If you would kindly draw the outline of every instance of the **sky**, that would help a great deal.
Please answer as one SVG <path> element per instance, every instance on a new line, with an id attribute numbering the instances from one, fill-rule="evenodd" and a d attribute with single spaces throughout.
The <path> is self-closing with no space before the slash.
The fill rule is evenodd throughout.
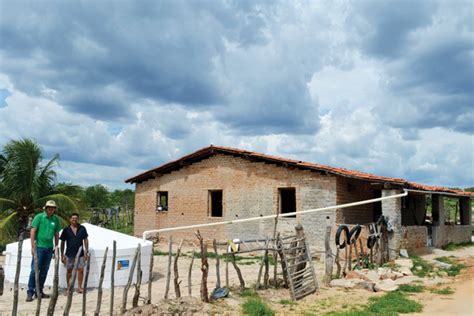
<path id="1" fill-rule="evenodd" d="M 464 188 L 474 186 L 474 1 L 244 1 L 238 0 L 205 1 L 45 1 L 0 0 L 0 148 L 12 139 L 33 138 L 41 145 L 46 160 L 58 152 L 61 159 L 57 168 L 58 180 L 87 186 L 101 183 L 112 189 L 132 188 L 125 179 L 211 144 L 237 148 L 404 179 L 425 184 Z"/>

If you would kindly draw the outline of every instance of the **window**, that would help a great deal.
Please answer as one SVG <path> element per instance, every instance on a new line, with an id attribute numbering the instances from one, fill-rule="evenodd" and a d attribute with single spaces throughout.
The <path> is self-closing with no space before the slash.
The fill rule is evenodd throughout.
<path id="1" fill-rule="evenodd" d="M 157 196 L 156 211 L 159 212 L 168 211 L 168 192 L 160 191 L 162 192 L 157 192 Z"/>
<path id="2" fill-rule="evenodd" d="M 281 188 L 280 190 L 279 188 L 280 202 L 280 213 L 283 214 L 296 212 L 296 192 L 295 188 Z M 290 217 L 295 218 L 296 214 L 295 215 L 287 216 L 285 217 Z"/>
<path id="3" fill-rule="evenodd" d="M 223 191 L 221 190 L 211 190 L 213 191 L 209 191 L 209 213 L 211 217 L 222 217 L 223 215 Z"/>

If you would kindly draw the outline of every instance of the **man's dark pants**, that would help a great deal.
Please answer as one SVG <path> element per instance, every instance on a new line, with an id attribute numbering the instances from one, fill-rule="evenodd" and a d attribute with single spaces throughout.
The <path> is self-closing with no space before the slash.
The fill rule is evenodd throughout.
<path id="1" fill-rule="evenodd" d="M 40 290 L 42 293 L 44 285 L 48 272 L 51 260 L 54 252 L 53 248 L 39 248 L 38 246 L 37 251 L 39 274 Z M 31 270 L 29 278 L 27 294 L 33 296 L 36 292 L 35 272 L 35 268 L 34 257 L 31 264 Z"/>

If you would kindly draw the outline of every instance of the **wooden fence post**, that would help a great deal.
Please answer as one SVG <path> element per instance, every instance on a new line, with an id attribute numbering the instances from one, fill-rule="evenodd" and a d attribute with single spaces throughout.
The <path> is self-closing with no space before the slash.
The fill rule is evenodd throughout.
<path id="1" fill-rule="evenodd" d="M 39 279 L 39 265 L 38 260 L 37 247 L 35 247 L 35 250 L 33 255 L 34 257 L 35 280 L 36 291 L 37 303 L 35 315 L 38 316 L 40 315 L 41 304 L 42 298 Z"/>
<path id="2" fill-rule="evenodd" d="M 65 316 L 69 315 L 70 309 L 71 308 L 74 289 L 75 281 L 76 281 L 78 264 L 81 252 L 83 247 L 81 246 L 78 251 L 76 255 L 72 272 L 72 274 L 70 282 L 68 289 L 67 301 L 65 307 L 63 315 Z"/>
<path id="3" fill-rule="evenodd" d="M 196 234 L 197 237 L 200 243 L 201 257 L 201 267 L 202 275 L 201 288 L 200 292 L 202 301 L 207 303 L 209 302 L 209 298 L 207 284 L 207 280 L 209 268 L 207 257 L 207 247 L 204 242 L 202 237 L 200 234 L 199 229 Z"/>
<path id="4" fill-rule="evenodd" d="M 19 280 L 19 279 L 21 268 L 22 249 L 23 241 L 23 232 L 21 232 L 19 238 L 18 246 L 17 259 L 16 270 L 14 282 L 14 293 L 12 311 L 12 315 L 15 316 L 17 315 L 18 303 Z"/>
<path id="5" fill-rule="evenodd" d="M 231 257 L 231 262 L 235 269 L 239 279 L 240 284 L 240 288 L 243 289 L 245 288 L 245 282 L 242 275 L 241 271 L 236 262 L 236 260 L 235 256 L 233 252 L 232 251 L 230 255 Z"/>
<path id="6" fill-rule="evenodd" d="M 333 268 L 333 257 L 330 245 L 331 227 L 332 226 L 327 226 L 326 228 L 325 241 L 325 275 L 324 282 L 327 287 L 328 285 L 329 287 L 332 276 Z"/>
<path id="7" fill-rule="evenodd" d="M 171 235 L 169 239 L 168 256 L 168 263 L 167 274 L 165 291 L 164 296 L 165 299 L 168 299 L 169 288 L 170 284 L 171 276 L 171 272 L 172 254 L 172 237 Z"/>
<path id="8" fill-rule="evenodd" d="M 112 254 L 111 271 L 111 278 L 110 283 L 111 281 L 110 294 L 109 314 L 111 316 L 113 315 L 114 303 L 114 297 L 115 281 L 115 277 L 114 279 L 115 274 L 116 256 L 116 242 L 114 239 L 113 244 Z"/>
<path id="9" fill-rule="evenodd" d="M 192 279 L 191 281 L 192 273 L 192 269 L 194 261 L 195 255 L 195 250 L 193 246 L 193 249 L 192 254 L 191 261 L 188 273 L 188 293 L 191 298 L 192 294 Z"/>
<path id="10" fill-rule="evenodd" d="M 140 295 L 140 290 L 142 277 L 141 262 L 141 246 L 140 249 L 137 261 L 137 274 L 135 286 L 135 293 L 132 302 L 132 307 L 134 308 L 138 306 L 138 302 Z"/>
<path id="11" fill-rule="evenodd" d="M 182 239 L 177 249 L 177 250 L 174 261 L 174 285 L 176 299 L 181 297 L 179 276 L 178 265 L 178 261 L 180 254 L 183 241 L 183 239 Z"/>
<path id="12" fill-rule="evenodd" d="M 220 288 L 221 287 L 220 274 L 220 263 L 219 252 L 218 254 L 216 239 L 213 240 L 213 245 L 214 251 L 216 255 L 216 288 Z"/>
<path id="13" fill-rule="evenodd" d="M 133 279 L 134 272 L 136 265 L 138 257 L 139 256 L 141 256 L 141 244 L 138 244 L 132 264 L 130 272 L 128 281 L 124 289 L 123 294 L 122 301 L 121 314 L 125 313 L 126 309 L 128 294 L 129 289 L 132 281 Z"/>
<path id="14" fill-rule="evenodd" d="M 99 316 L 100 312 L 101 305 L 102 299 L 102 287 L 103 283 L 104 275 L 106 264 L 107 259 L 108 247 L 106 247 L 104 254 L 103 261 L 101 266 L 100 279 L 99 277 L 98 293 L 97 304 L 96 309 L 94 313 L 94 316 Z"/>
<path id="15" fill-rule="evenodd" d="M 152 247 L 150 258 L 149 274 L 148 287 L 148 292 L 147 297 L 146 304 L 151 304 L 152 289 L 153 275 L 153 265 L 154 261 L 153 246 Z"/>
<path id="16" fill-rule="evenodd" d="M 82 303 L 82 316 L 86 316 L 86 312 L 87 308 L 86 304 L 87 288 L 89 275 L 90 269 L 90 254 L 89 254 L 86 262 L 85 271 L 83 288 Z"/>
<path id="17" fill-rule="evenodd" d="M 54 273 L 53 282 L 53 290 L 52 292 L 50 301 L 47 312 L 47 315 L 50 316 L 54 315 L 55 308 L 57 301 L 58 297 L 59 273 L 59 269 L 60 255 L 59 248 L 57 245 L 55 248 Z"/>

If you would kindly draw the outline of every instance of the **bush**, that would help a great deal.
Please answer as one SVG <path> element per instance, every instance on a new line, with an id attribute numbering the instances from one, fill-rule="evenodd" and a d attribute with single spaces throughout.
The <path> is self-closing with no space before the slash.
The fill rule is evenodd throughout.
<path id="1" fill-rule="evenodd" d="M 368 311 L 381 315 L 398 315 L 398 313 L 407 313 L 420 312 L 422 309 L 422 305 L 414 301 L 409 299 L 401 292 L 390 292 L 378 298 L 370 298 L 371 304 L 367 307 Z"/>
<path id="2" fill-rule="evenodd" d="M 243 304 L 242 309 L 244 314 L 252 316 L 271 316 L 275 315 L 275 312 L 259 298 L 255 297 L 252 297 L 247 299 L 245 303 Z"/>

